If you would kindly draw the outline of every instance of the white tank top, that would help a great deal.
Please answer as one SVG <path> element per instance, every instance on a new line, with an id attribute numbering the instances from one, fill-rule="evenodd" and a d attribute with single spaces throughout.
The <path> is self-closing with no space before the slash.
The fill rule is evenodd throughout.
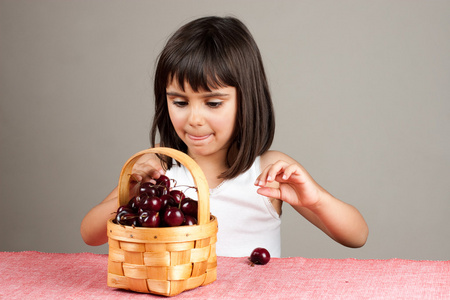
<path id="1" fill-rule="evenodd" d="M 244 173 L 233 179 L 225 181 L 217 187 L 210 190 L 210 212 L 218 219 L 218 232 L 217 236 L 216 253 L 219 256 L 238 257 L 245 257 L 250 256 L 252 250 L 258 247 L 262 247 L 268 250 L 272 257 L 281 257 L 281 238 L 280 233 L 281 219 L 272 204 L 268 198 L 260 195 L 256 193 L 257 188 L 254 184 L 257 177 L 261 172 L 260 161 L 260 157 L 257 158 L 250 169 Z M 176 180 L 178 186 L 183 185 L 194 186 L 192 175 L 184 166 L 178 167 L 175 163 L 172 168 L 165 173 L 168 177 Z M 198 199 L 195 189 L 188 189 L 185 194 L 194 199 Z"/>

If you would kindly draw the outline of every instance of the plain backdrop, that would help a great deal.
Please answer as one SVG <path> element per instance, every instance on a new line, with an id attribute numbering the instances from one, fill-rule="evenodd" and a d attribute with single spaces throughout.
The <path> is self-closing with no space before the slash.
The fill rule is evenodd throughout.
<path id="1" fill-rule="evenodd" d="M 148 147 L 153 105 L 153 75 L 156 58 L 171 33 L 184 23 L 204 15 L 237 16 L 248 26 L 259 46 L 264 60 L 276 110 L 277 128 L 273 149 L 284 151 L 302 164 L 320 184 L 337 197 L 356 206 L 367 220 L 370 230 L 368 242 L 362 249 L 348 249 L 334 242 L 285 205 L 282 217 L 282 256 L 377 259 L 395 258 L 438 260 L 448 260 L 450 256 L 450 10 L 450 1 L 267 1 L 189 1 L 185 0 L 123 1 L 0 0 L 0 106 L 1 179 L 0 251 L 88 252 L 107 253 L 107 246 L 91 247 L 84 244 L 79 233 L 80 223 L 85 214 L 116 186 L 121 168 L 130 155 Z"/>

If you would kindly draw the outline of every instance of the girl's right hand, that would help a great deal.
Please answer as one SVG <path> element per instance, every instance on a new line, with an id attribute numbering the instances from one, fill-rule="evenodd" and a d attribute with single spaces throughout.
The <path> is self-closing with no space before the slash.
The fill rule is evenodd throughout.
<path id="1" fill-rule="evenodd" d="M 106 223 L 112 217 L 117 209 L 118 201 L 118 187 L 116 187 L 102 202 L 91 209 L 84 218 L 81 224 L 80 232 L 82 237 L 86 244 L 94 246 L 103 244 L 108 241 Z M 153 179 L 158 179 L 160 175 L 165 173 L 163 169 L 160 161 L 156 154 L 149 153 L 140 157 L 133 166 L 130 178 L 130 197 L 136 196 L 137 191 L 136 187 L 139 182 L 151 181 Z"/>
<path id="2" fill-rule="evenodd" d="M 165 174 L 165 172 L 161 165 L 160 159 L 158 158 L 156 154 L 152 153 L 148 153 L 141 156 L 135 163 L 132 169 L 131 175 L 130 177 L 131 189 L 138 183 L 144 182 L 148 182 L 154 179 L 158 179 L 160 176 Z"/>

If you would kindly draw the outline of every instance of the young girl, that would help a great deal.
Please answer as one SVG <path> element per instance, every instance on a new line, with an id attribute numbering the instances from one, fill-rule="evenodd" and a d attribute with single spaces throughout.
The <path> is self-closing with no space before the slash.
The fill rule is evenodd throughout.
<path id="1" fill-rule="evenodd" d="M 245 25 L 235 18 L 205 17 L 193 21 L 181 27 L 168 41 L 160 55 L 156 70 L 154 87 L 155 97 L 155 113 L 151 134 L 152 146 L 170 147 L 185 152 L 196 161 L 205 174 L 210 188 L 210 211 L 218 218 L 219 228 L 216 255 L 237 257 L 248 256 L 255 247 L 264 247 L 275 257 L 281 257 L 280 218 L 283 201 L 290 204 L 296 211 L 336 241 L 348 247 L 361 247 L 366 243 L 368 228 L 362 216 L 354 207 L 335 198 L 317 183 L 298 162 L 281 152 L 269 150 L 274 136 L 274 112 L 261 57 L 257 45 Z M 138 181 L 148 181 L 164 174 L 177 181 L 178 185 L 194 185 L 190 173 L 182 166 L 168 158 L 160 158 L 150 154 L 140 158 L 133 168 L 133 180 Z M 106 222 L 117 207 L 117 188 L 86 215 L 81 224 L 81 235 L 88 245 L 99 245 L 107 242 Z M 159 144 L 155 143 L 159 133 Z"/>

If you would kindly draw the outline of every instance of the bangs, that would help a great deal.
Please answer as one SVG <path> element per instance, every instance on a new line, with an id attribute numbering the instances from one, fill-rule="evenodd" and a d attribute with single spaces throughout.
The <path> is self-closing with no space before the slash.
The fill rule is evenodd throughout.
<path id="1" fill-rule="evenodd" d="M 220 49 L 216 40 L 212 38 L 201 40 L 201 43 L 191 43 L 185 47 L 181 47 L 171 55 L 171 59 L 166 60 L 167 64 L 163 68 L 167 76 L 166 86 L 176 79 L 180 87 L 184 90 L 185 83 L 188 83 L 195 92 L 202 90 L 206 91 L 210 91 L 221 87 L 230 86 L 236 87 L 237 83 L 236 74 L 232 71 L 237 69 L 230 62 L 232 61 L 225 52 Z"/>

